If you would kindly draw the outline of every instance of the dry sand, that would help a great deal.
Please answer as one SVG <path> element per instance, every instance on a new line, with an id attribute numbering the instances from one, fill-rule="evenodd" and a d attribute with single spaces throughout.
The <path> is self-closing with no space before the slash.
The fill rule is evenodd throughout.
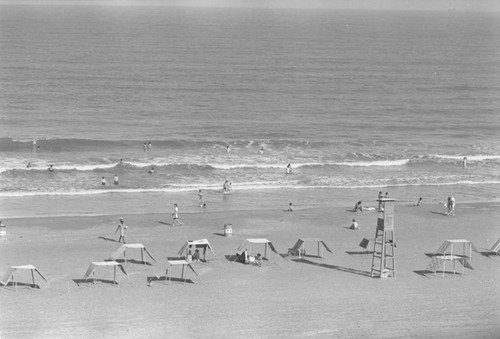
<path id="1" fill-rule="evenodd" d="M 413 337 L 498 338 L 500 333 L 500 256 L 489 257 L 473 252 L 472 270 L 466 270 L 464 275 L 421 274 L 431 260 L 425 254 L 436 250 L 445 239 L 469 239 L 480 249 L 488 248 L 500 237 L 499 204 L 485 204 L 458 204 L 456 218 L 442 215 L 442 205 L 425 205 L 418 207 L 396 205 L 397 278 L 377 279 L 370 277 L 371 255 L 346 253 L 364 251 L 358 245 L 362 239 L 374 237 L 377 212 L 352 213 L 348 207 L 297 210 L 291 213 L 278 210 L 215 212 L 183 214 L 184 227 L 174 227 L 164 224 L 172 221 L 167 214 L 124 215 L 128 228 L 127 243 L 144 243 L 159 262 L 152 265 L 129 263 L 125 265 L 129 278 L 119 274 L 120 287 L 105 283 L 77 285 L 75 281 L 82 278 L 91 261 L 100 261 L 110 256 L 119 246 L 114 235 L 119 216 L 11 219 L 2 221 L 7 225 L 8 236 L 0 240 L 0 276 L 5 273 L 10 265 L 34 264 L 49 279 L 50 285 L 38 280 L 41 286 L 38 290 L 21 287 L 16 291 L 0 288 L 0 334 L 2 338 L 49 337 L 100 337 L 239 338 L 340 337 L 344 338 Z M 262 267 L 244 265 L 226 260 L 245 239 L 259 237 L 271 239 L 280 253 L 284 253 L 301 237 L 316 237 L 324 239 L 334 253 L 326 253 L 324 259 L 308 258 L 302 261 L 286 258 L 273 262 L 265 261 Z M 209 262 L 194 264 L 202 281 L 188 273 L 195 283 L 155 282 L 148 287 L 148 278 L 165 272 L 167 257 L 175 256 L 185 240 L 208 238 L 217 254 L 216 259 L 208 255 Z M 234 235 L 227 238 L 222 235 L 225 222 L 233 225 Z M 362 228 L 357 231 L 347 229 L 354 216 Z M 98 276 L 105 279 L 113 278 L 111 272 L 101 271 Z M 139 258 L 139 254 L 129 250 L 128 258 Z M 20 277 L 20 281 L 29 282 L 30 277 Z"/>

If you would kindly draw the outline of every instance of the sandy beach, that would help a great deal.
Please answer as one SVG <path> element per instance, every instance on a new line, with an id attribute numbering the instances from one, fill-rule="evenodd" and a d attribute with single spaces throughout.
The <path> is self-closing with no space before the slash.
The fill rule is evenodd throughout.
<path id="1" fill-rule="evenodd" d="M 12 287 L 0 289 L 0 334 L 2 338 L 49 337 L 181 337 L 194 338 L 385 337 L 420 337 L 497 338 L 500 330 L 500 286 L 500 257 L 482 255 L 474 251 L 471 262 L 473 270 L 465 269 L 465 275 L 423 273 L 431 259 L 425 254 L 435 252 L 445 239 L 468 239 L 482 252 L 499 238 L 500 229 L 496 222 L 500 216 L 498 203 L 458 204 L 456 217 L 444 217 L 442 205 L 432 204 L 416 207 L 400 204 L 396 206 L 396 278 L 376 279 L 370 277 L 371 255 L 351 253 L 365 251 L 358 245 L 363 238 L 373 239 L 378 212 L 353 213 L 350 206 L 296 210 L 291 213 L 280 210 L 205 212 L 182 214 L 183 227 L 171 227 L 169 214 L 123 215 L 128 226 L 127 243 L 144 243 L 158 262 L 147 265 L 131 262 L 124 265 L 129 277 L 118 273 L 119 288 L 107 283 L 80 283 L 90 263 L 106 259 L 119 247 L 114 234 L 120 215 L 91 217 L 33 218 L 2 220 L 7 226 L 7 236 L 0 240 L 1 276 L 12 265 L 34 264 L 51 283 L 36 279 L 41 288 L 36 290 L 21 285 L 15 293 Z M 333 250 L 322 259 L 311 257 L 285 257 L 263 262 L 262 267 L 241 264 L 227 259 L 245 239 L 262 237 L 271 240 L 280 254 L 285 255 L 298 238 L 321 238 Z M 209 239 L 217 257 L 207 254 L 208 262 L 192 264 L 201 280 L 188 271 L 186 275 L 193 283 L 155 281 L 155 275 L 164 275 L 167 257 L 174 257 L 185 241 L 202 238 Z M 233 237 L 224 237 L 224 223 L 232 223 Z M 98 271 L 98 278 L 112 279 L 112 271 Z M 361 228 L 356 231 L 347 228 L 355 217 Z M 138 259 L 140 254 L 130 251 L 126 257 Z M 30 282 L 31 277 L 20 275 L 19 282 Z"/>

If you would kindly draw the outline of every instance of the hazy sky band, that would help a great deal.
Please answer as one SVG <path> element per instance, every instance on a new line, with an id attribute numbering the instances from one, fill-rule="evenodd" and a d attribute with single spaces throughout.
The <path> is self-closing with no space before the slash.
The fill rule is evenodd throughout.
<path id="1" fill-rule="evenodd" d="M 471 11 L 494 12 L 500 11 L 500 0 L 0 0 L 0 4 L 47 5 L 91 5 L 114 6 L 155 6 L 190 7 L 231 7 L 254 8 L 300 8 L 323 9 L 371 10 L 410 10 L 433 11 Z"/>

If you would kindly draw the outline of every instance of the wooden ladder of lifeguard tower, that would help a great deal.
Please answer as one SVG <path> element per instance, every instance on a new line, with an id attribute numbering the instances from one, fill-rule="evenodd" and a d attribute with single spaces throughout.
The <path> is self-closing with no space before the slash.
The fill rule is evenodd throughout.
<path id="1" fill-rule="evenodd" d="M 396 278 L 395 269 L 395 249 L 394 224 L 394 207 L 395 199 L 382 198 L 377 200 L 384 206 L 383 213 L 383 218 L 378 218 L 376 232 L 374 241 L 374 245 L 372 261 L 371 276 L 380 278 L 391 277 Z"/>

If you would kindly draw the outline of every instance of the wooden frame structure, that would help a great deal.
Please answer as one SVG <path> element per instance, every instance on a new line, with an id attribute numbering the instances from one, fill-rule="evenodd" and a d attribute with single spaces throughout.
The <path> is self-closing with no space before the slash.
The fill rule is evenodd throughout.
<path id="1" fill-rule="evenodd" d="M 376 232 L 374 241 L 374 245 L 372 261 L 371 276 L 374 277 L 385 278 L 390 276 L 391 277 L 396 278 L 395 261 L 395 248 L 394 215 L 394 211 L 395 199 L 386 198 L 382 198 L 377 200 L 383 207 L 383 218 L 378 218 Z"/>
<path id="2" fill-rule="evenodd" d="M 477 251 L 471 241 L 463 239 L 456 239 L 454 240 L 445 240 L 441 246 L 438 249 L 432 259 L 427 269 L 434 272 L 436 274 L 438 267 L 442 265 L 442 276 L 444 277 L 446 270 L 446 263 L 451 262 L 453 266 L 453 274 L 456 275 L 456 262 L 458 261 L 462 266 L 462 277 L 465 273 L 465 268 L 473 269 L 470 263 L 472 256 L 472 250 Z"/>
<path id="3" fill-rule="evenodd" d="M 7 286 L 10 280 L 13 283 L 15 291 L 17 291 L 18 281 L 17 279 L 17 275 L 18 271 L 29 270 L 31 271 L 32 284 L 35 288 L 37 286 L 35 282 L 35 272 L 45 281 L 49 284 L 48 280 L 46 279 L 36 267 L 30 264 L 26 264 L 28 265 L 15 266 L 11 266 L 4 276 L 3 281 L 0 281 L 0 282 L 3 286 Z"/>
<path id="4" fill-rule="evenodd" d="M 306 255 L 306 244 L 308 243 L 312 243 L 316 245 L 317 253 L 317 257 L 319 258 L 323 258 L 323 249 L 326 249 L 327 252 L 333 253 L 329 248 L 324 241 L 318 238 L 302 238 L 297 240 L 297 241 L 293 247 L 289 249 L 288 254 L 291 255 L 298 255 L 299 259 Z"/>
<path id="5" fill-rule="evenodd" d="M 109 259 L 110 260 L 114 261 L 115 260 L 119 257 L 122 252 L 123 254 L 125 263 L 127 263 L 126 250 L 129 249 L 140 249 L 141 255 L 141 261 L 145 266 L 147 262 L 144 259 L 144 251 L 148 254 L 151 259 L 156 262 L 156 260 L 142 243 L 136 243 L 134 244 L 123 244 L 118 250 L 113 253 Z"/>
<path id="6" fill-rule="evenodd" d="M 197 273 L 192 266 L 191 263 L 185 260 L 168 260 L 167 262 L 169 266 L 167 269 L 166 274 L 166 280 L 168 280 L 170 285 L 170 283 L 172 278 L 172 268 L 176 266 L 182 266 L 181 277 L 180 279 L 184 281 L 185 284 L 186 280 L 188 280 L 184 278 L 185 268 L 186 266 L 192 270 L 192 271 L 198 278 L 201 282 L 201 279 Z"/>
<path id="7" fill-rule="evenodd" d="M 106 261 L 102 262 L 92 262 L 86 272 L 83 278 L 85 282 L 89 279 L 92 278 L 93 283 L 95 284 L 97 280 L 95 276 L 95 271 L 100 267 L 113 267 L 113 285 L 118 286 L 118 281 L 117 283 L 116 277 L 117 267 L 119 267 L 124 274 L 128 277 L 127 273 L 126 272 L 123 267 L 123 265 L 115 261 Z"/>

